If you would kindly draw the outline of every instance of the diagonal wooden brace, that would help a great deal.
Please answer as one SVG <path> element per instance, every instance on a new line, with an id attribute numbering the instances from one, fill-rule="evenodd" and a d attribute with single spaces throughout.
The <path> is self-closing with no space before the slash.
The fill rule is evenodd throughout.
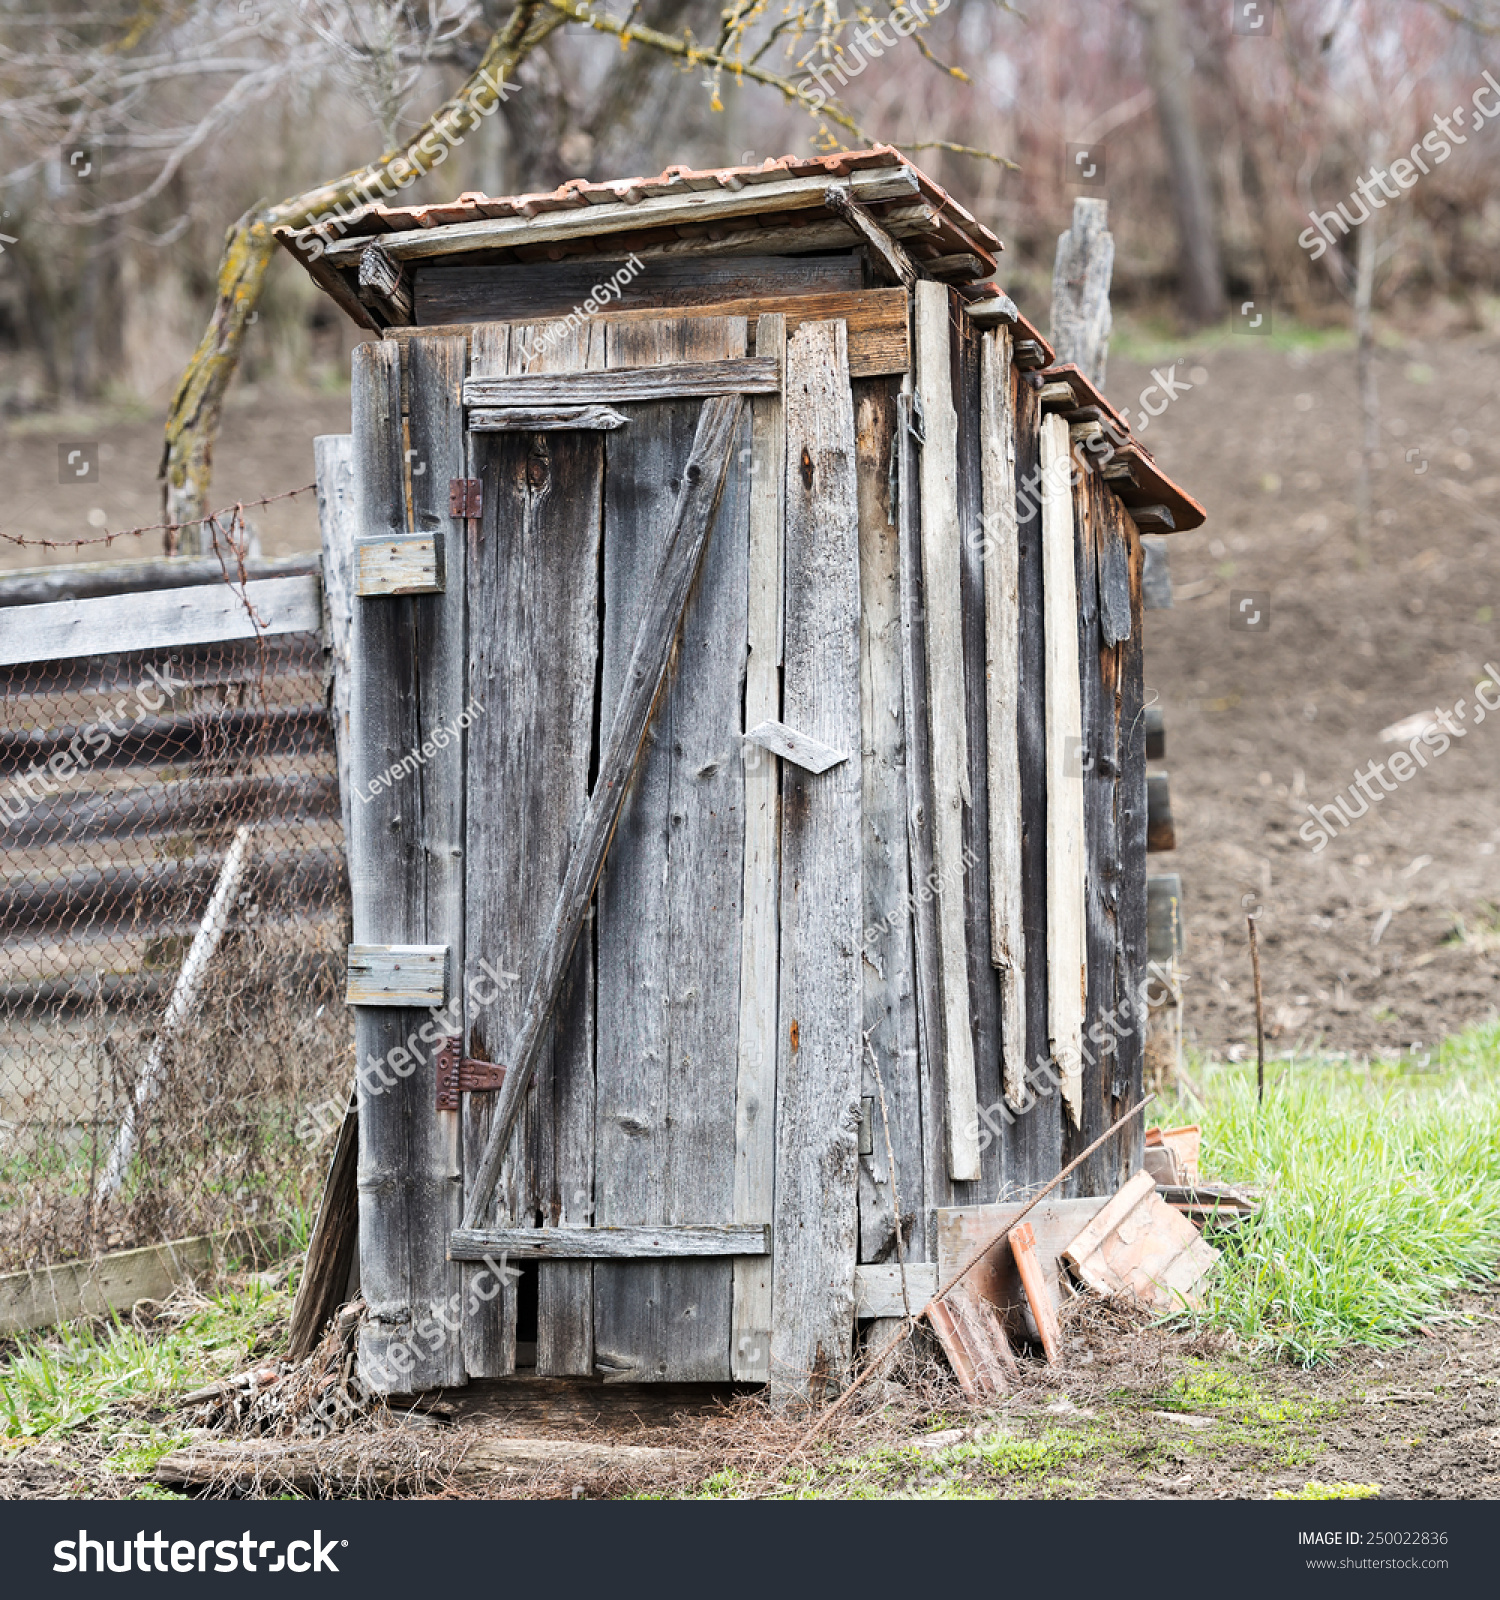
<path id="1" fill-rule="evenodd" d="M 713 396 L 704 403 L 674 516 L 646 607 L 637 630 L 621 696 L 577 842 L 556 905 L 551 933 L 542 949 L 506 1077 L 496 1103 L 490 1133 L 467 1199 L 463 1228 L 476 1229 L 483 1223 L 571 956 L 586 916 L 666 674 L 672 651 L 717 510 L 743 407 L 741 394 Z"/>

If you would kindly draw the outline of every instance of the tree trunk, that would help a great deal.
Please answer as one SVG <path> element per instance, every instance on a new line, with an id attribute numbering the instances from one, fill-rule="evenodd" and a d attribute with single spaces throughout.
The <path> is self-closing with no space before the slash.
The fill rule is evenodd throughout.
<path id="1" fill-rule="evenodd" d="M 1225 305 L 1213 207 L 1191 103 L 1190 84 L 1192 62 L 1182 47 L 1179 0 L 1133 0 L 1146 35 L 1146 67 L 1169 160 L 1173 201 L 1179 239 L 1179 266 L 1183 307 L 1191 321 L 1201 325 L 1220 317 Z"/>

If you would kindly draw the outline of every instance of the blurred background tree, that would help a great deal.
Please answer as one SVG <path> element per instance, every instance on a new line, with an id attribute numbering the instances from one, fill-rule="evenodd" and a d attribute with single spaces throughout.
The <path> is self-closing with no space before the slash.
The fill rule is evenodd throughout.
<path id="1" fill-rule="evenodd" d="M 275 270 L 271 226 L 315 213 L 355 189 L 356 179 L 409 147 L 488 72 L 518 86 L 492 116 L 472 115 L 441 164 L 403 192 L 404 203 L 442 199 L 468 188 L 500 193 L 551 188 L 568 177 L 608 178 L 886 140 L 914 154 L 1008 242 L 1001 281 L 1038 312 L 1046 299 L 1054 241 L 1078 192 L 1110 199 L 1117 307 L 1200 325 L 1245 296 L 1273 298 L 1284 315 L 1345 320 L 1357 281 L 1355 236 L 1313 259 L 1297 242 L 1312 209 L 1326 210 L 1350 193 L 1376 138 L 1404 150 L 1481 82 L 1497 20 L 1489 0 L 1262 0 L 1266 31 L 1235 33 L 1226 0 L 1060 0 L 1029 13 L 996 0 L 924 0 L 924 27 L 850 76 L 840 102 L 814 115 L 799 84 L 893 6 L 671 0 L 243 0 L 4 0 L 0 27 L 0 403 L 12 410 L 131 395 L 168 414 L 167 506 L 181 520 L 203 507 L 219 410 L 232 375 L 335 382 L 350 337 L 301 272 Z M 1478 319 L 1496 288 L 1500 211 L 1491 156 L 1474 148 L 1427 175 L 1385 219 L 1375 303 L 1454 296 Z M 1108 161 L 1099 189 L 1073 184 L 1064 146 L 1101 145 Z M 1371 82 L 1411 82 L 1399 101 L 1367 92 Z"/>

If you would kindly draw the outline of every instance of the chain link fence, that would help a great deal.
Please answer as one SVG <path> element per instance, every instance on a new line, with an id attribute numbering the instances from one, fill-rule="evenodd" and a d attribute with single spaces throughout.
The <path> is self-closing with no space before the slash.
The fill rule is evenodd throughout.
<path id="1" fill-rule="evenodd" d="M 352 1077 L 352 1026 L 342 998 L 349 901 L 324 649 L 317 634 L 292 633 L 237 642 L 0 668 L 0 831 L 5 857 L 0 922 L 5 952 L 0 990 L 0 1274 L 173 1239 L 251 1227 L 271 1237 L 298 1239 L 306 1228 Z"/>

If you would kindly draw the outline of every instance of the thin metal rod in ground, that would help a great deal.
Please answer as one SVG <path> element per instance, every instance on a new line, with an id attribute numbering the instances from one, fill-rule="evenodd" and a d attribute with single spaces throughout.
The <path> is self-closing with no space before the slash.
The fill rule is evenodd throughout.
<path id="1" fill-rule="evenodd" d="M 1155 1094 L 1149 1094 L 1122 1115 L 1120 1119 L 1089 1145 L 1051 1180 L 1005 1225 L 984 1245 L 975 1251 L 967 1263 L 935 1292 L 928 1304 L 943 1298 L 1043 1200 L 1090 1156 L 1125 1127 L 1154 1100 Z M 799 1454 L 839 1413 L 868 1379 L 881 1368 L 885 1359 L 907 1336 L 925 1310 L 904 1317 L 899 1328 L 881 1349 L 867 1359 L 866 1366 L 833 1405 L 820 1415 L 793 1448 L 792 1455 Z"/>
<path id="2" fill-rule="evenodd" d="M 1263 999 L 1258 947 L 1258 939 L 1255 914 L 1247 914 L 1247 920 L 1253 976 L 1257 1043 L 1257 1104 L 1264 1104 L 1265 1045 Z"/>

